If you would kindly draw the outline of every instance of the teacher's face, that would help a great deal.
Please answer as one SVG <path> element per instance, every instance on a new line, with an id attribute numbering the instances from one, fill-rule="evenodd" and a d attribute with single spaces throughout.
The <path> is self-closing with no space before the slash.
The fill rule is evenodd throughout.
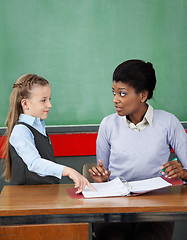
<path id="1" fill-rule="evenodd" d="M 140 111 L 143 102 L 144 105 L 145 103 L 143 96 L 145 94 L 141 93 L 136 93 L 134 88 L 122 82 L 117 82 L 113 81 L 113 85 L 112 89 L 114 97 L 113 100 L 118 115 L 122 116 L 138 114 Z"/>

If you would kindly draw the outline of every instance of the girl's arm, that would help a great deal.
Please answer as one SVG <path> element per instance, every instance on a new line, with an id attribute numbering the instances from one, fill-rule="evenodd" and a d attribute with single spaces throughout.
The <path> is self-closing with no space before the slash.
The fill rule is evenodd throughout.
<path id="1" fill-rule="evenodd" d="M 65 166 L 58 164 L 46 159 L 42 158 L 41 157 L 38 151 L 35 146 L 35 144 L 34 137 L 32 133 L 26 126 L 22 125 L 16 125 L 13 130 L 10 139 L 10 143 L 15 149 L 18 155 L 20 156 L 27 166 L 29 170 L 34 172 L 41 176 L 54 176 L 60 179 L 61 179 L 63 171 Z"/>
<path id="2" fill-rule="evenodd" d="M 76 194 L 77 192 L 77 194 L 82 192 L 85 189 L 86 185 L 94 191 L 95 191 L 95 188 L 90 184 L 88 180 L 75 170 L 71 168 L 67 167 L 65 167 L 63 171 L 63 176 L 67 176 L 74 181 L 75 185 L 75 188 L 77 188 Z"/>
<path id="3" fill-rule="evenodd" d="M 60 179 L 64 176 L 68 176 L 70 178 L 74 181 L 76 187 L 78 188 L 77 193 L 79 193 L 83 191 L 86 185 L 92 189 L 93 190 L 94 190 L 93 186 L 88 182 L 88 180 L 75 170 L 71 168 L 63 166 L 63 165 L 55 163 L 46 159 L 41 158 L 41 157 L 38 151 L 35 146 L 34 137 L 32 133 L 26 126 L 22 125 L 16 125 L 13 130 L 10 139 L 10 143 L 15 149 L 17 153 L 23 160 L 26 164 L 29 170 L 34 172 L 41 176 L 54 176 Z"/>

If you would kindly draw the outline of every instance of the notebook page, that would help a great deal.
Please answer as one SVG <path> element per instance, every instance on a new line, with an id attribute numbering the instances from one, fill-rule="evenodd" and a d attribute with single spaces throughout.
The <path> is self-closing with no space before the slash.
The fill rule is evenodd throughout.
<path id="1" fill-rule="evenodd" d="M 134 193 L 138 193 L 154 190 L 170 186 L 173 186 L 171 185 L 173 184 L 169 183 L 160 177 L 157 177 L 153 178 L 144 180 L 128 182 L 130 187 L 130 191 Z"/>
<path id="2" fill-rule="evenodd" d="M 119 178 L 115 178 L 114 180 L 108 182 L 100 183 L 92 183 L 93 187 L 98 191 L 92 191 L 90 188 L 86 186 L 85 190 L 82 192 L 85 198 L 91 198 L 106 197 L 121 196 L 125 196 L 129 194 L 129 191 L 127 187 L 123 184 Z"/>

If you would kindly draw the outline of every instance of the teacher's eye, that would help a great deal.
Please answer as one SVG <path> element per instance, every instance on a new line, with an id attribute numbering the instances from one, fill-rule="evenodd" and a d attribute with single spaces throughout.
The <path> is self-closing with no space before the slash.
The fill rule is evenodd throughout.
<path id="1" fill-rule="evenodd" d="M 120 92 L 120 96 L 122 96 L 122 97 L 127 95 L 127 93 L 125 92 Z"/>
<path id="2" fill-rule="evenodd" d="M 113 95 L 115 95 L 116 94 L 113 88 L 112 91 Z"/>

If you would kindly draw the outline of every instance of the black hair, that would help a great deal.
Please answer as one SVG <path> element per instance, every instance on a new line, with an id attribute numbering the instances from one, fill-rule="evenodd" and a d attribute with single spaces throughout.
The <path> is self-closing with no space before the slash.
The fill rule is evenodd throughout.
<path id="1" fill-rule="evenodd" d="M 118 82 L 126 83 L 127 84 L 135 89 L 136 93 L 139 93 L 145 90 L 148 90 L 148 95 L 147 99 L 151 99 L 152 98 L 156 83 L 156 78 L 155 71 L 151 63 L 140 60 L 132 59 L 134 60 L 129 60 L 124 62 L 117 66 L 113 73 L 113 81 Z"/>

